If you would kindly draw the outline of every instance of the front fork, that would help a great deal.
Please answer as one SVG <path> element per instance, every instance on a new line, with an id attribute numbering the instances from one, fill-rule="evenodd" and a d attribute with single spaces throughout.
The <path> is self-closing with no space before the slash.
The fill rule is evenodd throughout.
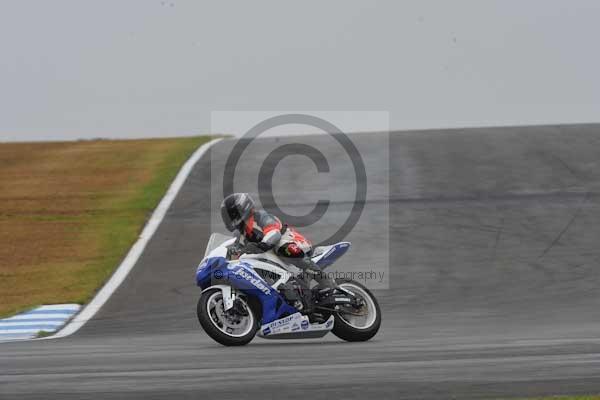
<path id="1" fill-rule="evenodd" d="M 209 287 L 208 287 L 201 292 L 205 292 L 212 289 L 220 289 L 222 293 L 224 311 L 227 311 L 233 307 L 235 299 L 237 298 L 237 293 L 231 286 L 227 285 L 214 285 Z"/>

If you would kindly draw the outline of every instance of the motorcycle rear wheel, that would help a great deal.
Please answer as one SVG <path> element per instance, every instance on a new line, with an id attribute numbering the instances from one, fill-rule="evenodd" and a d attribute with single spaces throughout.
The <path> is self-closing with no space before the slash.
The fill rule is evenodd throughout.
<path id="1" fill-rule="evenodd" d="M 337 337 L 350 342 L 367 341 L 376 335 L 381 325 L 381 313 L 379 305 L 376 299 L 370 291 L 364 286 L 357 282 L 347 279 L 335 279 L 338 286 L 350 291 L 363 300 L 365 304 L 363 311 L 365 315 L 357 316 L 350 313 L 357 311 L 350 308 L 345 313 L 344 310 L 334 313 L 335 322 L 332 331 Z"/>

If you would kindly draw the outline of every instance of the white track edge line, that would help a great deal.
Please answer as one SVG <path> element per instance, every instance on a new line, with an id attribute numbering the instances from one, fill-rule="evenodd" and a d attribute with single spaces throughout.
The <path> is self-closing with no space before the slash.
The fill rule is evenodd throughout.
<path id="1" fill-rule="evenodd" d="M 164 196 L 146 224 L 136 243 L 132 246 L 125 258 L 110 278 L 90 302 L 66 325 L 54 335 L 37 339 L 42 340 L 61 338 L 71 335 L 79 330 L 88 321 L 96 314 L 121 284 L 127 276 L 143 252 L 147 244 L 164 218 L 172 203 L 195 165 L 212 146 L 222 140 L 222 138 L 216 138 L 200 146 L 186 162 L 180 170 Z"/>

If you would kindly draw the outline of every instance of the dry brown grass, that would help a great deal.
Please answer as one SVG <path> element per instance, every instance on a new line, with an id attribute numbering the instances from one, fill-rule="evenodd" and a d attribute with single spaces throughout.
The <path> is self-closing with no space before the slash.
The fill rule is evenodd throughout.
<path id="1" fill-rule="evenodd" d="M 0 317 L 40 304 L 68 302 L 84 303 L 109 276 L 136 238 L 145 220 L 165 192 L 170 182 L 186 159 L 206 138 L 112 141 L 107 140 L 54 143 L 0 143 Z"/>

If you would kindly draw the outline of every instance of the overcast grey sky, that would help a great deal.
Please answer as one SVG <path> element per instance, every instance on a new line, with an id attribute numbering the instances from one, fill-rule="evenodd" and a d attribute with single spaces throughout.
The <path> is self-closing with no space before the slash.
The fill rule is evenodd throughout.
<path id="1" fill-rule="evenodd" d="M 567 0 L 435 1 L 264 1 L 214 2 L 171 0 L 116 1 L 0 0 L 0 140 L 23 140 L 190 135 L 209 132 L 211 110 L 367 110 L 388 111 L 393 129 L 515 124 L 594 122 L 600 121 L 600 22 L 600 2 Z"/>

